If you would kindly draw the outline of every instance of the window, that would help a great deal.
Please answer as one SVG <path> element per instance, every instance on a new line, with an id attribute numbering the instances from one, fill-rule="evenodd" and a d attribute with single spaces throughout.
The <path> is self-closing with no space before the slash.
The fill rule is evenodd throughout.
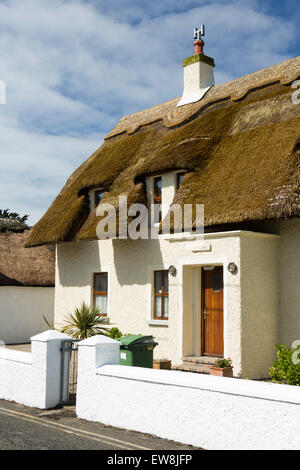
<path id="1" fill-rule="evenodd" d="M 155 177 L 154 180 L 154 204 L 161 205 L 162 201 L 162 178 L 160 177 Z M 160 223 L 162 219 L 162 214 L 160 209 L 159 214 L 158 222 L 157 220 L 154 221 Z"/>
<path id="2" fill-rule="evenodd" d="M 217 272 L 213 274 L 213 292 L 221 292 L 222 286 L 222 282 L 221 273 L 219 272 Z"/>
<path id="3" fill-rule="evenodd" d="M 179 188 L 182 182 L 182 180 L 185 174 L 185 172 L 181 172 L 176 174 L 176 190 L 178 191 Z"/>
<path id="4" fill-rule="evenodd" d="M 167 320 L 169 315 L 169 307 L 168 284 L 168 270 L 162 270 L 160 271 L 154 271 L 154 319 Z"/>
<path id="5" fill-rule="evenodd" d="M 98 307 L 99 307 L 100 313 L 105 316 L 107 315 L 107 294 L 108 278 L 108 274 L 104 272 L 105 273 L 95 273 L 93 277 L 93 304 Z"/>
<path id="6" fill-rule="evenodd" d="M 102 190 L 95 190 L 94 193 L 94 208 L 98 206 L 102 199 L 104 194 L 104 191 Z"/>

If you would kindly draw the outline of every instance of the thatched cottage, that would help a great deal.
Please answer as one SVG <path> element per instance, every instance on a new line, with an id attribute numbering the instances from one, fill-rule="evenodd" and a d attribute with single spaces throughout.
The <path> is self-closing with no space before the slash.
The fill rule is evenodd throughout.
<path id="1" fill-rule="evenodd" d="M 7 230 L 0 234 L 0 340 L 8 344 L 28 342 L 32 336 L 43 331 L 47 328 L 43 318 L 43 313 L 51 322 L 54 318 L 54 293 L 55 271 L 55 251 L 53 246 L 46 246 L 26 249 L 24 246 L 30 230 L 17 233 Z"/>
<path id="2" fill-rule="evenodd" d="M 118 326 L 123 333 L 153 334 L 159 344 L 155 351 L 156 358 L 166 358 L 188 370 L 207 370 L 207 364 L 214 362 L 215 357 L 232 357 L 235 377 L 264 378 L 273 361 L 275 343 L 290 343 L 300 338 L 300 293 L 299 284 L 300 262 L 300 105 L 291 86 L 300 75 L 300 56 L 227 83 L 213 85 L 214 60 L 203 54 L 202 46 L 197 41 L 195 54 L 184 61 L 184 96 L 122 118 L 95 153 L 72 174 L 58 196 L 30 234 L 28 247 L 56 243 L 55 322 L 60 324 L 65 314 L 84 301 L 97 304 L 113 324 Z M 117 207 L 119 196 L 128 196 L 128 204 L 143 203 L 149 206 L 153 203 L 204 204 L 205 218 L 204 243 L 191 234 L 159 235 L 157 239 L 97 239 L 96 229 L 99 219 L 95 209 L 108 202 Z"/>

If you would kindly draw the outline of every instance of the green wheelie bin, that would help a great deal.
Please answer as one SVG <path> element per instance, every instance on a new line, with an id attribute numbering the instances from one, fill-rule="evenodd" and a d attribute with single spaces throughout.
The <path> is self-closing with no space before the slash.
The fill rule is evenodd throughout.
<path id="1" fill-rule="evenodd" d="M 120 349 L 120 365 L 135 366 L 140 367 L 153 368 L 153 351 L 157 344 L 159 344 L 154 341 L 153 336 L 134 335 L 124 336 L 118 339 L 121 344 Z"/>

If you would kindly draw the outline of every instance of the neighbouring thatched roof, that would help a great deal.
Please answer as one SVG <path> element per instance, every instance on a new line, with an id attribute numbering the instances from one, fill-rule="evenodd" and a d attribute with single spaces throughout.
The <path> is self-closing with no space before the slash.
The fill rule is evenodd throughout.
<path id="1" fill-rule="evenodd" d="M 0 286 L 54 286 L 55 282 L 55 254 L 53 246 L 36 247 L 27 249 L 24 246 L 30 232 L 28 230 L 22 233 L 18 233 L 7 231 L 0 234 Z"/>
<path id="2" fill-rule="evenodd" d="M 24 231 L 28 226 L 26 223 L 17 219 L 4 218 L 0 217 L 0 232 L 3 232 L 7 230 L 13 231 L 20 232 Z"/>
<path id="3" fill-rule="evenodd" d="M 183 182 L 173 202 L 205 205 L 205 226 L 256 220 L 270 220 L 300 216 L 300 105 L 293 104 L 291 83 L 300 76 L 300 57 L 299 57 L 227 83 L 212 87 L 201 101 L 177 108 L 178 98 L 133 115 L 122 118 L 116 127 L 109 133 L 101 147 L 71 175 L 65 186 L 42 218 L 32 230 L 27 245 L 31 246 L 70 240 L 96 239 L 97 218 L 95 212 L 89 213 L 88 189 L 96 186 L 104 188 L 106 192 L 102 202 L 117 204 L 119 195 L 127 195 L 129 203 L 146 201 L 145 177 L 150 174 L 184 168 L 190 172 Z"/>

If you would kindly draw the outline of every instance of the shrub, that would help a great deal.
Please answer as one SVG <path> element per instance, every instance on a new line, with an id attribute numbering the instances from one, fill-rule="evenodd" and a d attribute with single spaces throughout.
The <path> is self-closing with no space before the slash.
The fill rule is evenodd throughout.
<path id="1" fill-rule="evenodd" d="M 91 336 L 102 334 L 116 340 L 123 336 L 122 332 L 116 327 L 109 328 L 108 326 L 101 326 L 104 324 L 108 325 L 107 318 L 102 315 L 97 307 L 90 307 L 83 303 L 80 308 L 76 308 L 73 314 L 69 314 L 69 316 L 65 318 L 66 324 L 59 329 L 54 327 L 54 323 L 51 322 L 43 315 L 44 320 L 49 329 L 60 331 L 68 334 L 74 338 L 81 339 L 87 338 Z"/>
<path id="2" fill-rule="evenodd" d="M 108 336 L 112 338 L 113 339 L 117 340 L 121 337 L 123 336 L 121 331 L 116 327 L 112 327 L 109 331 Z"/>
<path id="3" fill-rule="evenodd" d="M 275 347 L 277 355 L 277 358 L 274 362 L 270 370 L 269 374 L 273 382 L 285 384 L 292 385 L 300 386 L 300 346 L 294 349 L 290 348 L 285 345 L 276 345 Z"/>
<path id="4" fill-rule="evenodd" d="M 65 325 L 61 329 L 62 332 L 67 334 L 73 338 L 80 339 L 84 339 L 88 338 L 92 336 L 102 334 L 107 336 L 109 329 L 102 324 L 107 324 L 107 318 L 101 314 L 99 308 L 95 306 L 88 306 L 84 301 L 80 307 L 81 308 L 76 308 L 73 313 L 68 315 L 65 319 Z"/>
<path id="5" fill-rule="evenodd" d="M 224 359 L 217 359 L 215 362 L 215 366 L 219 368 L 231 367 L 232 365 L 232 361 L 229 357 L 228 359 L 222 358 Z"/>

